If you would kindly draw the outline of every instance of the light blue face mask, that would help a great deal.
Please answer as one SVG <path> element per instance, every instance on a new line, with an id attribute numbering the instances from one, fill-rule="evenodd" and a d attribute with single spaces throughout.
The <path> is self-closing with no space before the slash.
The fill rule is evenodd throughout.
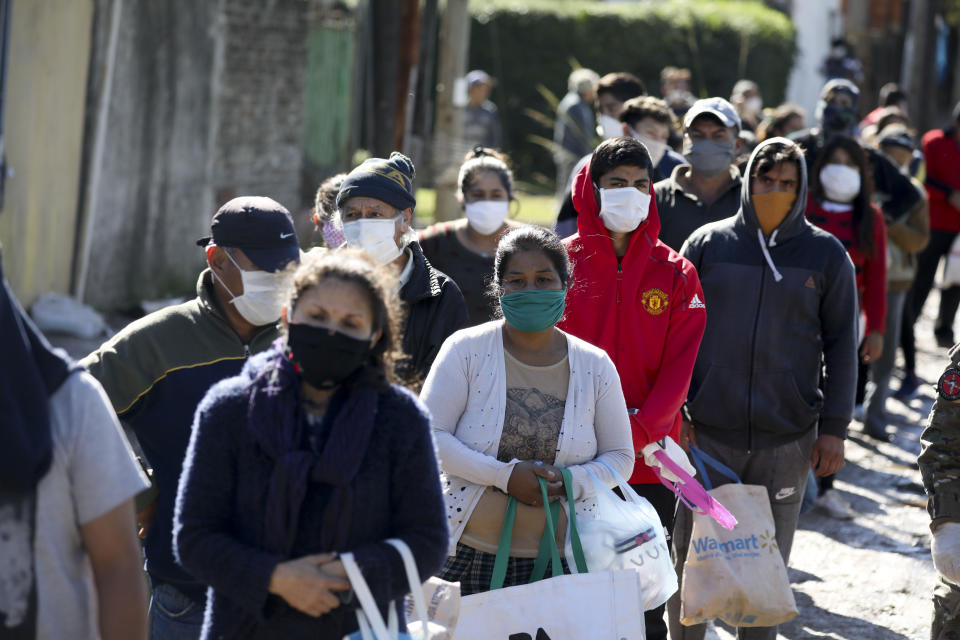
<path id="1" fill-rule="evenodd" d="M 565 308 L 566 289 L 540 289 L 508 293 L 500 296 L 500 305 L 506 322 L 516 329 L 520 331 L 533 333 L 543 331 L 555 325 L 562 318 Z"/>

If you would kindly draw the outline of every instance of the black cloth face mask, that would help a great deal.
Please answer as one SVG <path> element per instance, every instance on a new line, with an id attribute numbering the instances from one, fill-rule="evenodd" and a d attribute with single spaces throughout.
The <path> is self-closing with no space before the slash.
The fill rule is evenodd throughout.
<path id="1" fill-rule="evenodd" d="M 319 389 L 331 389 L 341 384 L 365 364 L 369 358 L 372 347 L 370 339 L 357 339 L 340 332 L 321 327 L 298 323 L 288 325 L 287 347 L 291 360 L 297 367 L 299 373 L 306 382 Z"/>

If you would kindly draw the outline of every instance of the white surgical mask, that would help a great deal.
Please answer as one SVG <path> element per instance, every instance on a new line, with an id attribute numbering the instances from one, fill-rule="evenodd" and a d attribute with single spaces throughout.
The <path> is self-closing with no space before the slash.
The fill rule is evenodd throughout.
<path id="1" fill-rule="evenodd" d="M 651 157 L 652 164 L 655 168 L 659 164 L 665 154 L 667 147 L 667 143 L 635 131 L 631 129 L 631 133 L 633 138 L 641 142 L 647 149 Z"/>
<path id="2" fill-rule="evenodd" d="M 632 232 L 648 217 L 651 196 L 634 187 L 624 187 L 616 189 L 600 189 L 600 216 L 606 228 L 611 231 L 618 232 Z"/>
<path id="3" fill-rule="evenodd" d="M 240 296 L 233 293 L 215 270 L 211 269 L 212 274 L 233 297 L 230 301 L 242 317 L 253 326 L 260 326 L 274 324 L 280 319 L 283 302 L 283 298 L 289 283 L 290 275 L 283 271 L 273 273 L 260 270 L 254 271 L 242 270 L 226 249 L 224 252 L 241 274 L 243 292 Z"/>
<path id="4" fill-rule="evenodd" d="M 752 96 L 754 97 L 747 98 L 744 102 L 744 108 L 747 112 L 751 113 L 756 116 L 759 116 L 762 110 L 762 98 L 758 96 Z"/>
<path id="5" fill-rule="evenodd" d="M 373 219 L 368 218 L 344 223 L 343 230 L 348 246 L 362 249 L 371 255 L 375 261 L 382 265 L 392 262 L 398 258 L 402 252 L 395 239 L 397 218 L 383 219 Z"/>
<path id="6" fill-rule="evenodd" d="M 840 203 L 851 203 L 860 191 L 861 185 L 861 178 L 859 172 L 855 169 L 846 165 L 838 164 L 827 164 L 820 170 L 819 180 L 827 199 Z"/>
<path id="7" fill-rule="evenodd" d="M 509 201 L 496 201 L 488 200 L 465 203 L 465 212 L 469 225 L 478 233 L 485 236 L 491 235 L 501 228 L 508 215 Z"/>
<path id="8" fill-rule="evenodd" d="M 598 124 L 597 131 L 598 135 L 606 139 L 623 136 L 623 128 L 621 122 L 615 118 L 605 114 L 599 114 L 597 120 Z"/>

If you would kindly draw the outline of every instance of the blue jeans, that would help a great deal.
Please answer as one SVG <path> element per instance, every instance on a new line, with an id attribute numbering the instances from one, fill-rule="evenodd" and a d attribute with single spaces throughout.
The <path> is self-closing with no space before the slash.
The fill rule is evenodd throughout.
<path id="1" fill-rule="evenodd" d="M 150 629 L 150 640 L 198 640 L 202 629 L 204 616 L 205 602 L 198 602 L 188 597 L 174 587 L 167 584 L 154 585 L 149 611 Z"/>

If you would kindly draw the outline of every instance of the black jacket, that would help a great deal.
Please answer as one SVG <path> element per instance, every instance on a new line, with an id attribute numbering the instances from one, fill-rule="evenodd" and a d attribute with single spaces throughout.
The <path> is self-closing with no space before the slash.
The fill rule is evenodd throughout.
<path id="1" fill-rule="evenodd" d="M 400 296 L 406 315 L 403 338 L 403 349 L 406 356 L 399 366 L 399 373 L 406 379 L 422 382 L 429 370 L 444 340 L 456 331 L 469 325 L 466 306 L 461 290 L 452 279 L 432 266 L 423 254 L 419 243 L 413 242 L 407 246 L 412 251 L 414 264 L 410 279 L 401 289 Z"/>
<path id="2" fill-rule="evenodd" d="M 800 438 L 820 421 L 820 433 L 844 437 L 853 409 L 856 378 L 857 297 L 854 268 L 843 246 L 834 236 L 810 224 L 804 216 L 807 199 L 806 170 L 802 167 L 801 183 L 793 208 L 783 222 L 767 237 L 763 236 L 752 204 L 749 179 L 743 179 L 740 210 L 735 216 L 703 226 L 692 234 L 680 252 L 697 267 L 709 311 L 706 329 L 692 376 L 687 406 L 696 428 L 732 447 L 748 451 L 780 445 Z M 784 138 L 775 138 L 761 143 L 754 152 L 745 175 L 752 174 L 753 157 L 766 145 Z M 825 365 L 823 388 L 818 388 L 822 360 Z"/>

